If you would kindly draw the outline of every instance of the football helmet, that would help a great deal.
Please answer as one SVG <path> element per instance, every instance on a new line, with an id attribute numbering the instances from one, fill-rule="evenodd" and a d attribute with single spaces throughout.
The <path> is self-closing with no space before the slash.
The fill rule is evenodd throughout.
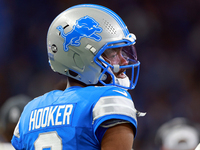
<path id="1" fill-rule="evenodd" d="M 136 39 L 135 35 L 129 32 L 126 25 L 123 21 L 116 13 L 109 9 L 103 6 L 91 4 L 82 4 L 71 7 L 64 11 L 55 18 L 51 24 L 48 31 L 47 36 L 47 45 L 49 62 L 51 67 L 53 71 L 57 72 L 75 79 L 84 83 L 87 85 L 94 85 L 98 83 L 105 85 L 113 85 L 121 87 L 127 89 L 134 89 L 138 80 L 140 63 L 137 59 L 136 51 L 134 45 L 136 43 Z M 125 65 L 115 64 L 111 64 L 102 56 L 106 50 L 116 49 L 121 47 L 121 55 L 128 63 Z M 126 77 L 123 78 L 119 78 L 115 75 L 122 70 Z M 127 69 L 131 69 L 129 74 L 130 78 L 127 77 L 125 71 L 129 70 Z"/>

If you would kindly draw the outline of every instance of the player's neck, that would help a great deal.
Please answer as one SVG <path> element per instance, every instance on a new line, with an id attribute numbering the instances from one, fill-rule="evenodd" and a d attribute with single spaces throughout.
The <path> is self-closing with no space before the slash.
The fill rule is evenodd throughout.
<path id="1" fill-rule="evenodd" d="M 77 82 L 73 80 L 69 80 L 68 78 L 67 83 L 67 88 L 74 86 L 87 87 L 85 85 L 80 83 L 81 82 Z"/>

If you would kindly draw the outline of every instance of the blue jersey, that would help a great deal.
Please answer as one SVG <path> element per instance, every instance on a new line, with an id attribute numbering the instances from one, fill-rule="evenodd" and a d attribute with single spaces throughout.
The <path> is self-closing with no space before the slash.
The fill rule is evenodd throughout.
<path id="1" fill-rule="evenodd" d="M 126 90 L 113 86 L 101 86 L 103 87 L 89 86 L 84 88 L 76 86 L 65 89 L 65 91 L 55 90 L 34 99 L 26 105 L 18 123 L 15 129 L 12 141 L 13 146 L 18 150 L 84 150 L 100 150 L 101 146 L 100 142 L 106 130 L 109 126 L 109 120 L 121 120 L 130 122 L 132 124 L 136 132 L 137 126 L 136 111 L 130 95 Z"/>

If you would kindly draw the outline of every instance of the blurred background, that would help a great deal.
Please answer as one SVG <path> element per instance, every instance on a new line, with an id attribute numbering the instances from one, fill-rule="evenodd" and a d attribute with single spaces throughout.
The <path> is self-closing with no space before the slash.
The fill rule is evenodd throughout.
<path id="1" fill-rule="evenodd" d="M 169 120 L 176 117 L 185 117 L 196 123 L 200 123 L 200 27 L 200 0 L 168 0 L 168 1 L 154 0 L 82 0 L 0 0 L 0 99 L 0 107 L 11 97 L 20 94 L 24 94 L 32 98 L 39 96 L 55 88 L 56 84 L 64 78 L 54 72 L 49 68 L 46 45 L 46 36 L 49 25 L 57 15 L 69 7 L 77 4 L 86 3 L 100 4 L 109 8 L 116 12 L 124 21 L 128 27 L 129 31 L 135 34 L 137 38 L 136 48 L 138 55 L 138 59 L 141 63 L 141 67 L 139 80 L 135 90 L 130 91 L 137 109 L 143 112 L 148 112 L 145 117 L 138 118 L 138 131 L 134 146 L 134 150 L 154 150 L 158 149 L 154 143 L 155 134 L 160 125 Z"/>

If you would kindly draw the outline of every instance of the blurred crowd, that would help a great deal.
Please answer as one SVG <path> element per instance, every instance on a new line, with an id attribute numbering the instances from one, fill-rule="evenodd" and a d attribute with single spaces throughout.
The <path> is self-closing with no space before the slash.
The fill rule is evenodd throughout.
<path id="1" fill-rule="evenodd" d="M 52 72 L 48 63 L 46 44 L 46 36 L 49 25 L 56 16 L 67 8 L 76 4 L 87 3 L 99 4 L 108 7 L 120 15 L 128 27 L 129 31 L 135 34 L 137 38 L 136 48 L 138 55 L 138 59 L 141 63 L 141 67 L 139 80 L 135 90 L 130 91 L 136 107 L 139 111 L 147 112 L 146 116 L 138 119 L 138 130 L 137 137 L 134 144 L 134 149 L 139 150 L 154 150 L 158 149 L 154 140 L 157 129 L 165 122 L 176 117 L 184 117 L 200 125 L 200 25 L 200 0 L 170 0 L 166 1 L 154 0 L 125 0 L 121 1 L 111 0 L 70 0 L 32 0 L 28 1 L 24 0 L 0 0 L 0 84 L 0 107 L 11 97 L 20 94 L 24 94 L 32 98 L 38 96 L 55 88 L 58 82 L 62 81 L 64 77 Z"/>

